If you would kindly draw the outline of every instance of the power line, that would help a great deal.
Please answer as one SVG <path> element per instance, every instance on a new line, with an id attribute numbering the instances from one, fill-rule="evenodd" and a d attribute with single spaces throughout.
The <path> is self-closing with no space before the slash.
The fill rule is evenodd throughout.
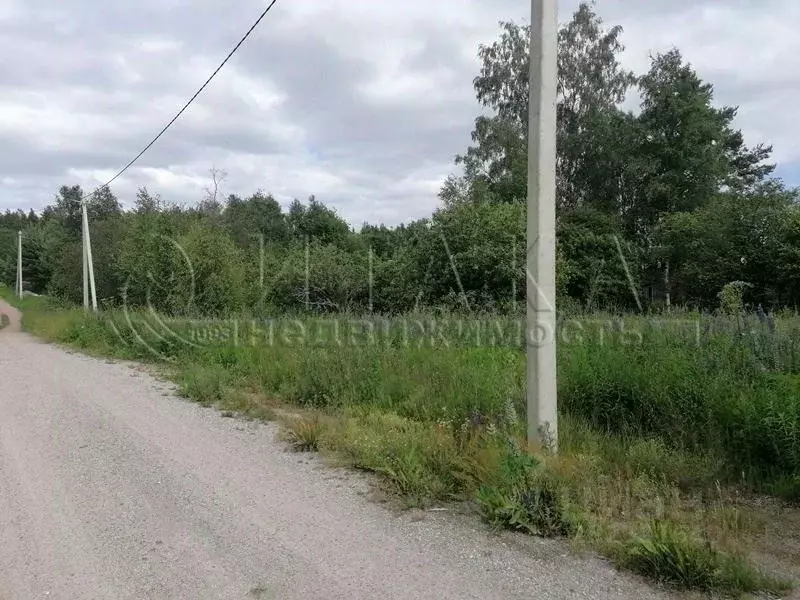
<path id="1" fill-rule="evenodd" d="M 161 130 L 138 154 L 110 179 L 104 184 L 95 189 L 93 192 L 84 198 L 85 201 L 90 197 L 95 195 L 99 190 L 108 186 L 123 174 L 145 154 L 175 122 L 186 110 L 202 92 L 253 32 L 277 2 L 277 0 L 272 0 L 249 29 L 240 40 L 203 84 L 176 114 Z"/>

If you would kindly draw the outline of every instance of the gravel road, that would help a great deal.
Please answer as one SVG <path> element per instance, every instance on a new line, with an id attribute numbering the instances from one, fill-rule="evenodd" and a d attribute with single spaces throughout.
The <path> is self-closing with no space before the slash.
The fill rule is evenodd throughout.
<path id="1" fill-rule="evenodd" d="M 176 398 L 170 385 L 160 382 L 131 365 L 111 363 L 67 352 L 17 331 L 16 313 L 0 301 L 0 311 L 12 316 L 12 325 L 0 332 L 0 600 L 230 599 L 321 600 L 397 599 L 466 600 L 562 599 L 643 600 L 667 597 L 634 578 L 617 572 L 601 560 L 575 558 L 562 543 L 488 533 L 475 519 L 438 512 L 394 512 L 370 499 L 368 478 L 323 466 L 316 458 L 290 453 L 275 438 L 275 427 L 221 417 L 219 413 Z"/>

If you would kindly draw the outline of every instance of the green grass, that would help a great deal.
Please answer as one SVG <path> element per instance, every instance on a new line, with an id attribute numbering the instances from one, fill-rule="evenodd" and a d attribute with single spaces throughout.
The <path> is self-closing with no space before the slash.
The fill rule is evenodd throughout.
<path id="1" fill-rule="evenodd" d="M 321 451 L 353 467 L 378 473 L 386 486 L 412 506 L 454 501 L 470 502 L 489 525 L 539 535 L 572 537 L 617 558 L 620 564 L 666 584 L 734 594 L 758 590 L 775 591 L 780 585 L 747 562 L 752 532 L 740 523 L 755 519 L 755 511 L 734 499 L 758 490 L 796 499 L 800 488 L 800 412 L 798 396 L 800 321 L 792 316 L 780 319 L 776 333 L 766 333 L 757 323 L 744 331 L 724 319 L 698 321 L 699 315 L 682 315 L 684 321 L 699 323 L 693 330 L 675 318 L 658 326 L 643 317 L 627 318 L 624 329 L 607 318 L 563 323 L 559 355 L 560 455 L 529 454 L 524 443 L 524 357 L 513 319 L 411 316 L 404 320 L 285 317 L 262 322 L 160 322 L 154 315 L 111 312 L 98 316 L 60 307 L 41 297 L 23 300 L 23 328 L 45 338 L 91 353 L 152 362 L 168 368 L 185 396 L 201 403 L 257 417 L 284 416 L 286 438 L 297 451 Z"/>
<path id="2" fill-rule="evenodd" d="M 764 591 L 778 594 L 791 588 L 791 584 L 767 575 L 755 569 L 740 557 L 727 554 L 716 549 L 709 543 L 693 538 L 690 533 L 682 531 L 669 521 L 652 521 L 648 533 L 629 540 L 621 549 L 619 559 L 623 565 L 660 583 L 673 587 L 706 591 L 720 591 L 735 595 Z"/>
<path id="3" fill-rule="evenodd" d="M 495 527 L 546 537 L 567 536 L 575 529 L 576 523 L 567 500 L 567 496 L 560 487 L 560 483 L 549 471 L 541 469 L 539 464 L 533 455 L 517 451 L 511 451 L 503 455 L 500 467 L 490 480 L 477 490 L 476 499 L 485 520 Z"/>
<path id="4" fill-rule="evenodd" d="M 584 418 L 598 430 L 634 437 L 655 437 L 674 448 L 724 456 L 733 477 L 744 469 L 748 479 L 759 482 L 796 473 L 800 466 L 800 404 L 796 400 L 799 389 L 796 375 L 767 371 L 751 348 L 726 335 L 716 335 L 701 341 L 700 345 L 675 343 L 660 336 L 647 340 L 640 346 L 599 345 L 588 343 L 561 353 L 559 395 L 564 410 Z"/>

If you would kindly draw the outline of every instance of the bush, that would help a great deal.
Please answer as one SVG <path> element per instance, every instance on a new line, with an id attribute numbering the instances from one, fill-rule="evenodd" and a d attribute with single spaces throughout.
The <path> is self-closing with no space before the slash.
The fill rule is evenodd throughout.
<path id="1" fill-rule="evenodd" d="M 573 527 L 565 497 L 554 477 L 542 469 L 537 459 L 530 455 L 511 448 L 504 456 L 496 481 L 481 487 L 477 492 L 476 500 L 486 521 L 494 527 L 513 530 L 546 537 L 569 535 Z"/>
<path id="2" fill-rule="evenodd" d="M 197 225 L 177 241 L 181 252 L 173 252 L 175 277 L 174 297 L 172 311 L 181 314 L 213 316 L 227 315 L 239 312 L 244 308 L 245 292 L 245 269 L 240 253 L 231 240 L 223 231 Z"/>

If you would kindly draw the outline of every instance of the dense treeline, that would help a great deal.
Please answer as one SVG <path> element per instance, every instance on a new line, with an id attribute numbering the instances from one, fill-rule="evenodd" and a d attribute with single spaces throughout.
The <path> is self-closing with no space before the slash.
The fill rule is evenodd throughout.
<path id="1" fill-rule="evenodd" d="M 504 22 L 499 40 L 479 50 L 482 67 L 473 84 L 487 115 L 475 120 L 472 146 L 455 160 L 462 172 L 447 179 L 440 194 L 441 205 L 430 218 L 395 227 L 364 225 L 357 233 L 332 210 L 312 197 L 305 204 L 295 200 L 285 211 L 272 196 L 261 192 L 218 200 L 216 186 L 198 206 L 178 207 L 142 188 L 127 211 L 108 188 L 88 198 L 99 300 L 106 304 L 150 305 L 166 312 L 216 314 L 300 309 L 397 312 L 438 306 L 504 311 L 524 299 L 528 29 Z M 582 4 L 560 33 L 557 178 L 558 286 L 563 306 L 635 308 L 637 299 L 647 308 L 672 303 L 708 307 L 716 305 L 718 292 L 728 281 L 748 282 L 748 302 L 795 307 L 800 295 L 800 211 L 797 193 L 772 176 L 771 147 L 749 147 L 732 124 L 737 109 L 713 105 L 713 85 L 703 81 L 676 49 L 652 57 L 649 72 L 638 75 L 624 70 L 618 61 L 622 46 L 620 27 L 606 28 L 589 4 Z M 81 300 L 80 186 L 64 186 L 42 214 L 17 212 L 0 215 L 0 281 L 14 282 L 16 230 L 24 230 L 23 265 L 27 290 Z M 641 108 L 633 113 L 622 108 L 623 99 L 637 92 Z"/>

